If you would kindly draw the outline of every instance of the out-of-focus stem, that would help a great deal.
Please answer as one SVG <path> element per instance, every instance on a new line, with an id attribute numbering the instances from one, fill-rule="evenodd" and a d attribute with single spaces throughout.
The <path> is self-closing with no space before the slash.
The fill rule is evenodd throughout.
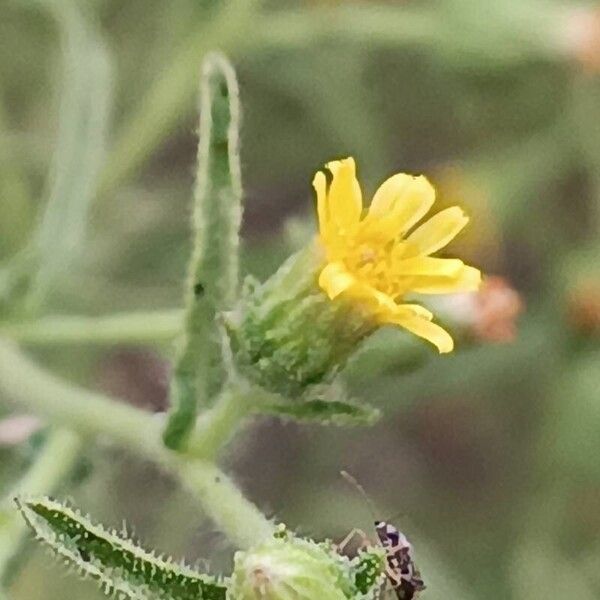
<path id="1" fill-rule="evenodd" d="M 0 323 L 0 336 L 28 344 L 39 345 L 48 345 L 73 343 L 78 344 L 154 343 L 169 342 L 177 335 L 181 324 L 182 311 L 178 309 L 171 310 L 123 313 L 96 317 L 74 316 L 48 316 L 37 320 Z"/>
<path id="2" fill-rule="evenodd" d="M 241 547 L 246 547 L 271 535 L 274 531 L 273 524 L 249 501 L 244 497 L 231 480 L 216 465 L 200 456 L 194 457 L 174 453 L 163 446 L 160 434 L 160 423 L 148 414 L 98 393 L 91 392 L 60 380 L 29 361 L 15 346 L 0 342 L 0 390 L 19 405 L 52 422 L 74 430 L 86 436 L 105 437 L 132 450 L 143 457 L 153 460 L 173 473 L 201 503 L 208 514 L 233 543 Z M 200 455 L 200 449 L 212 456 L 227 440 L 245 413 L 244 396 L 233 394 L 225 397 L 204 418 L 198 434 L 198 442 L 190 441 Z"/>
<path id="3" fill-rule="evenodd" d="M 181 46 L 175 54 L 171 63 L 160 69 L 162 75 L 155 81 L 142 101 L 137 111 L 128 121 L 128 126 L 120 133 L 102 178 L 100 189 L 101 194 L 109 193 L 134 172 L 156 148 L 161 139 L 173 128 L 186 112 L 186 108 L 192 108 L 198 69 L 205 53 L 215 48 L 229 50 L 236 45 L 246 44 L 246 39 L 253 37 L 244 35 L 245 30 L 249 30 L 257 0 L 234 0 L 222 3 L 214 19 L 192 34 Z"/>
<path id="4" fill-rule="evenodd" d="M 51 493 L 70 472 L 74 466 L 80 454 L 82 443 L 80 438 L 72 432 L 64 429 L 58 429 L 51 432 L 43 448 L 35 461 L 28 471 L 0 504 L 0 580 L 4 579 L 4 572 L 21 543 L 26 532 L 26 524 L 16 512 L 12 500 L 16 495 L 39 495 Z"/>
<path id="5" fill-rule="evenodd" d="M 143 452 L 147 455 L 155 455 L 162 447 L 160 440 L 160 424 L 152 415 L 94 392 L 66 383 L 32 363 L 14 346 L 8 343 L 0 343 L 0 389 L 8 398 L 36 415 L 47 419 L 52 423 L 60 427 L 67 427 L 84 436 L 107 435 L 118 443 Z"/>
<path id="6" fill-rule="evenodd" d="M 425 10 L 421 7 L 414 9 L 407 6 L 364 6 L 356 5 L 348 6 L 340 5 L 333 7 L 279 11 L 264 15 L 257 24 L 256 42 L 258 46 L 275 47 L 279 50 L 302 48 L 320 42 L 329 42 L 333 39 L 353 43 L 365 43 L 398 47 L 409 44 L 421 44 L 434 41 L 439 34 L 440 28 L 440 20 L 435 11 Z"/>
<path id="7" fill-rule="evenodd" d="M 63 381 L 33 363 L 15 345 L 5 342 L 0 344 L 0 390 L 11 400 L 32 413 L 46 419 L 53 424 L 70 428 L 85 436 L 106 436 L 121 445 L 151 458 L 161 458 L 166 451 L 161 440 L 161 422 L 157 417 L 104 395 Z M 213 458 L 217 452 L 229 439 L 237 426 L 259 401 L 252 393 L 234 388 L 227 388 L 219 398 L 214 407 L 203 415 L 189 442 L 189 454 L 199 458 Z"/>

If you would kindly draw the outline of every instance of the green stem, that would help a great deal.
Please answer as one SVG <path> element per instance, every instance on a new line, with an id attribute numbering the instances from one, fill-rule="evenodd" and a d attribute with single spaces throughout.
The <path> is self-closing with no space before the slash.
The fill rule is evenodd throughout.
<path id="1" fill-rule="evenodd" d="M 9 120 L 4 104 L 0 101 L 0 196 L 3 200 L 0 210 L 0 253 L 4 256 L 8 256 L 21 247 L 24 236 L 31 221 L 32 203 L 30 185 L 26 178 L 22 163 L 12 150 L 12 141 L 7 134 L 7 124 Z"/>
<path id="2" fill-rule="evenodd" d="M 71 471 L 80 455 L 82 443 L 78 436 L 67 430 L 58 429 L 52 432 L 36 460 L 24 476 L 0 504 L 0 579 L 4 579 L 4 572 L 20 545 L 27 530 L 25 523 L 16 512 L 13 503 L 13 498 L 18 495 L 39 495 L 51 493 Z"/>
<path id="3" fill-rule="evenodd" d="M 212 463 L 207 461 L 173 457 L 170 463 L 171 468 L 177 473 L 183 486 L 200 499 L 207 514 L 235 546 L 245 549 L 272 536 L 275 531 L 275 526 L 258 510 L 256 506 L 247 500 L 231 479 Z"/>
<path id="4" fill-rule="evenodd" d="M 119 444 L 150 457 L 161 458 L 165 452 L 161 439 L 161 423 L 155 416 L 101 394 L 67 383 L 35 365 L 15 345 L 5 342 L 0 344 L 0 388 L 10 399 L 26 409 L 56 425 L 68 427 L 84 435 L 91 436 L 106 435 Z M 213 458 L 217 452 L 230 438 L 236 427 L 252 410 L 258 400 L 255 393 L 230 387 L 223 392 L 215 405 L 201 417 L 198 427 L 190 441 L 190 456 L 206 459 Z"/>
<path id="5" fill-rule="evenodd" d="M 180 328 L 182 312 L 178 308 L 161 311 L 135 312 L 96 317 L 72 316 L 50 316 L 33 321 L 9 322 L 0 324 L 0 336 L 25 343 L 39 345 L 49 345 L 65 343 L 121 344 L 154 343 L 169 342 L 174 339 Z"/>
<path id="6" fill-rule="evenodd" d="M 75 430 L 84 435 L 109 438 L 139 454 L 155 461 L 174 473 L 186 488 L 198 498 L 209 515 L 234 544 L 244 547 L 273 534 L 273 524 L 250 502 L 242 495 L 233 482 L 212 463 L 200 457 L 191 457 L 174 453 L 163 447 L 160 435 L 160 423 L 148 414 L 107 397 L 64 382 L 31 363 L 15 346 L 0 342 L 0 389 L 15 402 L 50 421 Z M 204 418 L 198 434 L 198 441 L 192 441 L 192 446 L 213 455 L 230 436 L 231 432 L 245 414 L 245 404 L 253 401 L 238 393 L 224 396 Z"/>
<path id="7" fill-rule="evenodd" d="M 208 459 L 214 459 L 221 448 L 232 438 L 235 431 L 241 423 L 252 411 L 256 404 L 254 398 L 249 394 L 233 388 L 226 388 L 222 393 L 213 407 L 201 415 L 193 435 L 186 449 L 187 455 L 198 456 Z"/>
<path id="8" fill-rule="evenodd" d="M 51 172 L 48 199 L 38 226 L 32 237 L 30 248 L 36 263 L 27 301 L 28 309 L 36 309 L 64 275 L 85 238 L 90 206 L 94 198 L 97 179 L 104 161 L 106 140 L 112 100 L 112 79 L 110 54 L 99 33 L 80 11 L 79 2 L 41 2 L 57 20 L 63 41 L 63 87 L 59 117 L 59 125 Z"/>
<path id="9" fill-rule="evenodd" d="M 152 456 L 163 447 L 160 440 L 160 423 L 151 415 L 126 404 L 115 401 L 100 394 L 75 386 L 66 384 L 58 378 L 31 363 L 15 346 L 5 342 L 0 344 L 0 389 L 4 391 L 7 397 L 37 415 L 45 418 L 57 426 L 65 426 L 85 436 L 94 436 L 100 433 L 110 436 L 114 441 Z"/>

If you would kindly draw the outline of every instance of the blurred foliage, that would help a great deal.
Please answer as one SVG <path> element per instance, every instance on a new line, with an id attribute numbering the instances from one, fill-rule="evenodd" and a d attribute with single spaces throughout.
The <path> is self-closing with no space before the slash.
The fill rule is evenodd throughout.
<path id="1" fill-rule="evenodd" d="M 354 526 L 369 530 L 369 512 L 337 476 L 341 467 L 353 473 L 372 495 L 383 517 L 394 520 L 412 538 L 428 588 L 424 598 L 598 598 L 600 551 L 600 379 L 598 335 L 600 188 L 600 77 L 593 51 L 599 52 L 600 9 L 565 0 L 455 0 L 258 2 L 177 0 L 173 2 L 90 0 L 80 3 L 83 38 L 64 28 L 70 2 L 0 0 L 0 261 L 22 256 L 48 201 L 76 202 L 83 211 L 77 223 L 55 223 L 44 243 L 64 246 L 63 261 L 43 311 L 93 315 L 124 310 L 177 306 L 189 247 L 188 221 L 195 155 L 195 96 L 201 57 L 214 47 L 228 52 L 238 69 L 243 112 L 241 156 L 245 195 L 245 270 L 263 278 L 298 244 L 286 223 L 294 217 L 295 232 L 313 228 L 312 175 L 327 159 L 353 154 L 371 184 L 396 171 L 426 172 L 437 186 L 443 203 L 460 197 L 472 212 L 471 231 L 462 241 L 471 262 L 510 279 L 524 295 L 527 309 L 512 345 L 471 347 L 449 358 L 432 355 L 424 369 L 405 375 L 406 365 L 387 361 L 372 378 L 364 369 L 347 374 L 355 397 L 366 397 L 384 410 L 385 418 L 375 427 L 345 431 L 261 421 L 246 431 L 229 457 L 230 466 L 255 500 L 283 520 L 317 537 L 339 537 Z M 77 503 L 105 522 L 118 524 L 125 515 L 147 542 L 179 555 L 211 557 L 214 568 L 227 559 L 221 541 L 202 525 L 190 504 L 159 472 L 113 450 L 96 453 L 93 470 L 77 488 Z M 58 347 L 35 352 L 57 371 L 94 387 L 112 385 L 111 392 L 130 399 L 144 389 L 164 404 L 160 366 L 130 370 L 118 357 L 144 348 Z M 51 576 L 39 564 L 45 560 L 33 548 L 13 587 L 13 599 L 97 598 L 91 586 Z M 79 188 L 61 189 L 53 149 L 69 127 L 106 145 L 106 158 L 81 156 Z M 9 485 L 29 450 L 0 448 L 0 483 Z M 107 102 L 112 88 L 113 108 L 100 131 L 84 119 L 85 102 Z M 65 108 L 64 80 L 80 80 L 80 111 Z M 73 253 L 67 234 L 86 240 Z M 0 292 L 16 289 L 0 276 Z M 405 333 L 394 332 L 393 343 L 403 343 Z M 88 186 L 85 176 L 97 177 L 97 186 Z M 155 349 L 170 359 L 170 346 Z"/>

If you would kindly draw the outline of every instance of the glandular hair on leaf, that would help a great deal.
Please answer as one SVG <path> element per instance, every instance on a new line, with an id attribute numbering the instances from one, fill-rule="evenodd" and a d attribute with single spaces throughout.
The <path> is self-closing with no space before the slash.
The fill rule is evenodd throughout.
<path id="1" fill-rule="evenodd" d="M 49 547 L 66 565 L 74 567 L 82 577 L 90 577 L 98 582 L 105 593 L 119 598 L 135 600 L 225 600 L 227 593 L 226 583 L 214 577 L 200 573 L 183 564 L 142 549 L 123 535 L 94 524 L 77 510 L 48 498 L 15 500 L 23 516 L 36 535 L 37 539 Z"/>

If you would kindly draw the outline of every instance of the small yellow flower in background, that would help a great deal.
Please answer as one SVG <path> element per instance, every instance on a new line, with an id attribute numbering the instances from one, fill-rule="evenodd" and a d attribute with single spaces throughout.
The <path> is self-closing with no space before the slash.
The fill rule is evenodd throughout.
<path id="1" fill-rule="evenodd" d="M 455 206 L 443 210 L 415 228 L 430 210 L 435 200 L 435 190 L 425 177 L 398 173 L 386 180 L 376 192 L 367 213 L 363 215 L 362 191 L 356 177 L 354 159 L 348 158 L 326 164 L 333 177 L 328 188 L 325 173 L 318 171 L 313 182 L 317 196 L 320 239 L 326 255 L 326 264 L 320 273 L 319 285 L 332 301 L 341 296 L 365 306 L 377 323 L 398 325 L 436 345 L 440 353 L 450 352 L 454 345 L 451 336 L 440 326 L 432 322 L 433 314 L 418 304 L 401 302 L 407 294 L 442 294 L 477 290 L 481 280 L 481 272 L 457 259 L 437 258 L 429 256 L 448 244 L 467 224 L 468 218 L 460 208 Z"/>

